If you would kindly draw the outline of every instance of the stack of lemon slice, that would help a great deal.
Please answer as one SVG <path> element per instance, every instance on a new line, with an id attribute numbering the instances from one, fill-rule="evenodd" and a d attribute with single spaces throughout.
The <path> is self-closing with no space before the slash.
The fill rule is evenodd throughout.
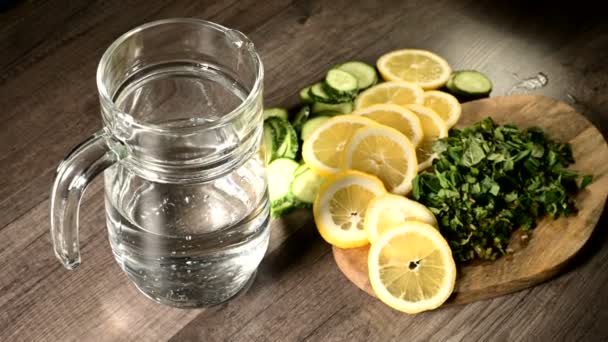
<path id="1" fill-rule="evenodd" d="M 446 61 L 433 53 L 421 50 L 398 50 L 382 56 L 376 64 L 385 81 L 360 93 L 355 100 L 355 110 L 352 114 L 335 116 L 317 127 L 304 142 L 302 156 L 308 167 L 326 178 L 319 190 L 313 206 L 315 221 L 321 236 L 332 245 L 342 248 L 354 248 L 371 244 L 368 260 L 370 282 L 378 297 L 393 308 L 408 313 L 415 313 L 436 308 L 448 298 L 454 288 L 456 271 L 449 246 L 439 232 L 436 219 L 428 208 L 405 197 L 411 189 L 413 179 L 419 171 L 432 165 L 433 156 L 432 145 L 436 140 L 447 136 L 449 128 L 457 122 L 461 113 L 460 104 L 452 95 L 436 90 L 446 83 L 451 71 Z"/>

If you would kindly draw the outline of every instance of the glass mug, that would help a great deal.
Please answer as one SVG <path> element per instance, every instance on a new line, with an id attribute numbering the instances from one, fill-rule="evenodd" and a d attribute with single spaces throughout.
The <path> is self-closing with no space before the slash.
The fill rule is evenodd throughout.
<path id="1" fill-rule="evenodd" d="M 51 197 L 51 230 L 55 254 L 67 269 L 76 269 L 80 263 L 78 232 L 78 205 L 86 186 L 98 174 L 104 170 L 106 215 L 109 239 L 115 259 L 141 292 L 157 302 L 179 307 L 196 307 L 214 305 L 228 300 L 245 287 L 253 276 L 267 249 L 269 238 L 269 211 L 263 151 L 261 147 L 263 67 L 253 45 L 243 33 L 207 21 L 191 19 L 171 19 L 148 23 L 125 33 L 106 50 L 98 66 L 97 79 L 104 128 L 74 149 L 58 167 Z"/>

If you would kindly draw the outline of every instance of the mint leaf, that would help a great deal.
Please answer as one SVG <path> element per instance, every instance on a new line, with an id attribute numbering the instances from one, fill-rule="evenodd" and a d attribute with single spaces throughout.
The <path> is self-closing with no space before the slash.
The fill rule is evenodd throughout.
<path id="1" fill-rule="evenodd" d="M 513 231 L 519 228 L 525 231 L 533 229 L 539 219 L 545 216 L 557 217 L 570 215 L 576 212 L 573 195 L 592 181 L 592 176 L 580 177 L 575 171 L 566 169 L 574 162 L 571 145 L 552 141 L 540 128 L 519 129 L 513 125 L 497 125 L 489 117 L 463 130 L 452 129 L 447 137 L 436 142 L 433 149 L 438 156 L 433 165 L 434 170 L 421 172 L 413 181 L 412 197 L 425 205 L 436 215 L 441 232 L 447 240 L 457 261 L 463 262 L 474 259 L 494 259 L 505 253 Z"/>

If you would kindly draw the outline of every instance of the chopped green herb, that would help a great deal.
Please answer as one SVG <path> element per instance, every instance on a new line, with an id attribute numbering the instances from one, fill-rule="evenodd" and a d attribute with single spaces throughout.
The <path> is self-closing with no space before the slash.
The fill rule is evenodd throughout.
<path id="1" fill-rule="evenodd" d="M 565 169 L 574 162 L 571 145 L 553 141 L 539 128 L 518 129 L 512 125 L 497 125 L 491 118 L 487 118 L 463 130 L 452 129 L 448 137 L 436 142 L 433 148 L 438 157 L 434 162 L 434 170 L 422 172 L 413 181 L 413 198 L 427 206 L 437 217 L 441 231 L 448 241 L 456 259 L 462 262 L 478 258 L 492 260 L 505 254 L 512 232 L 520 227 L 525 231 L 532 229 L 540 218 L 547 215 L 553 218 L 570 215 L 577 211 L 571 196 L 592 182 L 592 176 L 583 176 L 579 186 L 578 173 Z"/>

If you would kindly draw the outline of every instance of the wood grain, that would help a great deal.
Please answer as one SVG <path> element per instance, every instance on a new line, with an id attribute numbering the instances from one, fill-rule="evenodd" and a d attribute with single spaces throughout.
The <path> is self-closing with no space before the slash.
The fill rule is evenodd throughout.
<path id="1" fill-rule="evenodd" d="M 571 143 L 576 162 L 570 168 L 584 174 L 592 174 L 595 182 L 575 197 L 575 202 L 579 212 L 575 215 L 556 220 L 548 218 L 541 220 L 528 239 L 521 241 L 521 231 L 515 231 L 508 248 L 513 252 L 493 262 L 476 262 L 460 267 L 454 292 L 445 304 L 462 304 L 495 297 L 521 290 L 538 284 L 557 275 L 586 244 L 594 229 L 604 208 L 608 191 L 608 146 L 601 134 L 583 115 L 567 104 L 547 97 L 520 95 L 497 97 L 470 102 L 463 105 L 462 117 L 456 126 L 462 128 L 489 117 L 499 124 L 514 124 L 521 128 L 532 127 L 540 127 L 554 140 Z M 369 283 L 367 261 L 369 246 L 351 249 L 333 248 L 334 257 L 338 266 L 348 279 L 371 296 L 375 295 Z"/>
<path id="2" fill-rule="evenodd" d="M 595 2 L 583 0 L 565 7 L 553 2 L 447 0 L 323 1 L 185 0 L 173 1 L 151 0 L 108 1 L 22 0 L 0 14 L 0 221 L 0 341 L 412 341 L 599 341 L 608 339 L 608 293 L 603 289 L 608 280 L 608 232 L 599 228 L 567 273 L 542 285 L 498 298 L 412 316 L 398 313 L 351 285 L 334 263 L 330 248 L 318 236 L 307 212 L 296 213 L 273 223 L 270 249 L 249 292 L 224 305 L 202 310 L 180 310 L 156 305 L 140 295 L 114 261 L 106 239 L 101 181 L 95 182 L 85 196 L 81 212 L 83 265 L 76 273 L 63 270 L 51 252 L 48 219 L 48 194 L 56 165 L 73 146 L 101 128 L 94 72 L 102 53 L 115 38 L 135 26 L 158 18 L 193 17 L 210 20 L 241 30 L 253 40 L 265 64 L 265 104 L 291 107 L 297 104 L 297 90 L 319 79 L 329 66 L 351 58 L 372 62 L 388 50 L 407 47 L 432 49 L 446 58 L 455 69 L 476 68 L 488 74 L 494 83 L 493 96 L 507 94 L 516 81 L 543 72 L 550 78 L 547 86 L 527 92 L 554 97 L 571 104 L 606 135 L 608 131 L 608 62 L 608 23 Z M 603 228 L 608 221 L 604 213 L 598 225 Z"/>

